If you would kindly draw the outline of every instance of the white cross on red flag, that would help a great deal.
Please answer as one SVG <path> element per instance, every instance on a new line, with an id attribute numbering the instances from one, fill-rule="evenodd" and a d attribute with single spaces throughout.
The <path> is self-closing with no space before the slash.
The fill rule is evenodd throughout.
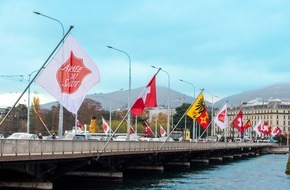
<path id="1" fill-rule="evenodd" d="M 136 116 L 141 115 L 145 108 L 153 107 L 157 107 L 156 88 L 156 73 L 144 89 L 136 101 L 131 108 L 131 112 L 133 116 Z"/>
<path id="2" fill-rule="evenodd" d="M 231 125 L 237 129 L 238 129 L 238 131 L 242 132 L 243 124 L 243 113 L 241 109 L 240 109 L 236 116 L 233 120 L 231 124 Z"/>
<path id="3" fill-rule="evenodd" d="M 36 79 L 36 82 L 52 95 L 57 100 L 69 111 L 76 114 L 84 99 L 88 91 L 95 85 L 100 82 L 100 78 L 99 71 L 96 64 L 93 61 L 86 53 L 83 48 L 79 45 L 72 35 L 69 35 L 55 56 Z"/>

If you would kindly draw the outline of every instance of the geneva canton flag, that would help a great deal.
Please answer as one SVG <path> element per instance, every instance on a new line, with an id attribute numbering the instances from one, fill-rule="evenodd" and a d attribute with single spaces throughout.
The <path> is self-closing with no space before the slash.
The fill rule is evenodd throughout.
<path id="1" fill-rule="evenodd" d="M 62 46 L 54 57 L 37 78 L 36 82 L 52 95 L 55 98 L 69 111 L 76 114 L 90 88 L 100 82 L 100 78 L 99 71 L 96 65 L 92 60 L 85 52 L 82 48 L 71 35 L 69 35 Z"/>

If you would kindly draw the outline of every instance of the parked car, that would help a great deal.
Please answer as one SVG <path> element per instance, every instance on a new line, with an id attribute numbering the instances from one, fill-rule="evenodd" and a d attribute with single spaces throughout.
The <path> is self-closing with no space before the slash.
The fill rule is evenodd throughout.
<path id="1" fill-rule="evenodd" d="M 28 140 L 39 139 L 37 135 L 35 134 L 26 133 L 22 132 L 17 132 L 15 133 L 14 133 L 7 137 L 6 139 L 24 139 Z"/>

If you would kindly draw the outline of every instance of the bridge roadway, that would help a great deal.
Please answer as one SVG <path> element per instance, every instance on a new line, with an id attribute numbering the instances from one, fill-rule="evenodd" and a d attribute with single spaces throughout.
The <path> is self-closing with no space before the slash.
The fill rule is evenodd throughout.
<path id="1" fill-rule="evenodd" d="M 123 176 L 123 172 L 129 169 L 163 170 L 165 166 L 172 164 L 177 165 L 189 165 L 198 161 L 205 162 L 209 160 L 220 160 L 252 154 L 253 155 L 259 154 L 270 148 L 277 146 L 270 143 L 245 143 L 215 142 L 167 142 L 129 141 L 112 141 L 108 142 L 102 141 L 83 141 L 61 140 L 20 140 L 0 139 L 0 187 L 13 187 L 43 189 L 53 189 L 53 184 L 65 178 L 82 175 L 88 177 L 103 177 L 118 178 Z"/>

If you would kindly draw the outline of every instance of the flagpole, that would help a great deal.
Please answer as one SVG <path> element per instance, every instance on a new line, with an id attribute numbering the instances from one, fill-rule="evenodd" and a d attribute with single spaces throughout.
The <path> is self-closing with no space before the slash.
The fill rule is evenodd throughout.
<path id="1" fill-rule="evenodd" d="M 59 113 L 59 120 L 58 135 L 59 139 L 62 139 L 63 127 L 63 106 L 64 105 L 60 104 Z M 39 12 L 33 11 L 33 13 L 47 18 L 53 20 L 57 22 L 61 25 L 62 29 L 62 34 L 64 37 L 65 32 L 64 34 L 64 27 L 62 23 L 63 22 L 61 22 L 57 19 L 41 13 Z M 77 123 L 77 120 L 74 122 Z M 77 128 L 76 124 L 75 127 L 76 128 Z"/>
<path id="2" fill-rule="evenodd" d="M 212 100 L 211 113 L 211 120 L 213 120 L 214 114 L 213 116 L 214 104 L 213 99 L 214 97 L 212 93 L 206 90 L 204 91 L 211 95 Z M 212 125 L 211 130 L 212 128 L 211 135 L 212 136 L 213 136 L 213 132 L 214 128 Z M 206 136 L 208 136 L 208 132 L 210 131 L 208 131 Z"/>
<path id="3" fill-rule="evenodd" d="M 36 111 L 35 107 L 32 107 L 37 116 L 42 124 L 45 128 L 49 134 L 51 137 L 52 135 L 48 129 L 42 118 L 38 112 Z"/>
<path id="4" fill-rule="evenodd" d="M 7 117 L 15 107 L 20 100 L 24 94 L 34 81 L 42 70 L 46 67 L 45 66 L 55 52 L 58 48 L 63 42 L 64 40 L 73 28 L 75 26 L 70 26 L 70 27 L 67 32 L 62 38 L 55 48 L 51 53 L 49 56 L 40 68 L 28 85 L 24 90 L 20 96 L 16 101 L 14 104 L 9 110 L 1 121 L 0 124 L 0 128 L 1 126 Z"/>
<path id="5" fill-rule="evenodd" d="M 157 127 L 158 129 L 157 122 L 158 116 L 157 115 L 157 111 L 155 110 L 156 111 L 155 114 L 155 138 L 159 137 L 158 136 Z"/>
<path id="6" fill-rule="evenodd" d="M 101 150 L 99 154 L 95 160 L 96 162 L 100 157 L 102 153 L 103 153 L 111 139 L 117 131 L 121 125 L 124 121 L 127 116 L 131 113 L 130 109 L 129 112 L 126 113 L 126 114 L 121 121 L 117 127 L 109 137 L 105 144 Z"/>

